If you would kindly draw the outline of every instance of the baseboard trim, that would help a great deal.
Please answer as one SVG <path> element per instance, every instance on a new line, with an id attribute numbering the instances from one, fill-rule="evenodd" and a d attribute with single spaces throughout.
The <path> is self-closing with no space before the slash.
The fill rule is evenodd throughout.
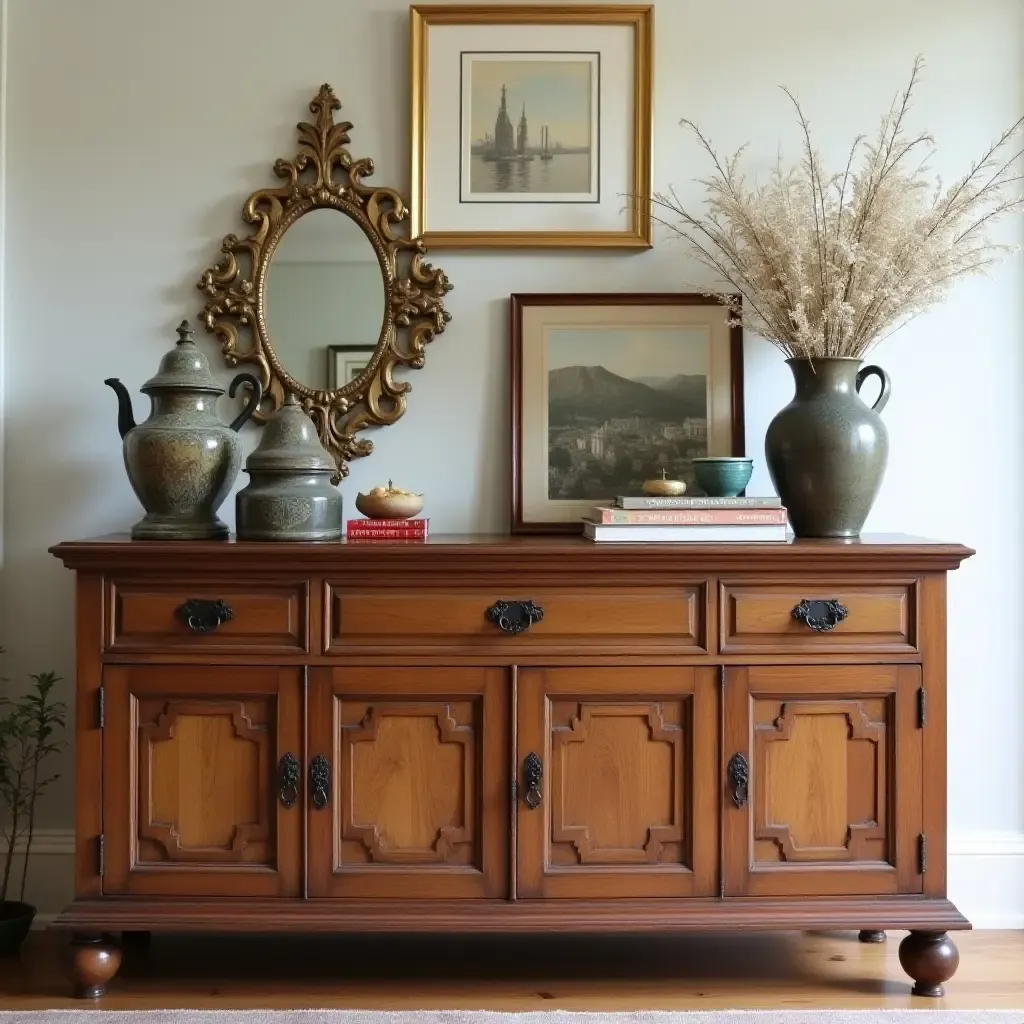
<path id="1" fill-rule="evenodd" d="M 48 829 L 36 828 L 34 832 L 32 846 L 32 856 L 41 855 L 73 856 L 75 852 L 75 829 Z M 23 834 L 17 841 L 15 849 L 17 854 L 23 854 L 25 850 L 25 842 L 26 838 Z M 0 855 L 6 854 L 8 845 L 4 839 L 0 837 Z"/>
<path id="2" fill-rule="evenodd" d="M 977 929 L 1024 929 L 1024 832 L 975 830 L 950 834 L 948 844 L 948 890 L 951 898 Z"/>

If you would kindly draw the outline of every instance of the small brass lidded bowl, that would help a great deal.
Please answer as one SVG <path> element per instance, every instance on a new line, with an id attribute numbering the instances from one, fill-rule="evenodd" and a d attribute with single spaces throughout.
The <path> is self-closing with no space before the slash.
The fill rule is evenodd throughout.
<path id="1" fill-rule="evenodd" d="M 644 495 L 655 497 L 677 497 L 683 495 L 687 489 L 685 481 L 666 479 L 666 472 L 663 468 L 661 478 L 650 479 L 645 481 L 642 486 L 642 491 Z"/>
<path id="2" fill-rule="evenodd" d="M 371 519 L 408 519 L 414 517 L 422 510 L 424 503 L 423 495 L 395 488 L 389 479 L 387 487 L 376 487 L 366 494 L 360 492 L 355 499 L 355 505 L 359 512 Z"/>

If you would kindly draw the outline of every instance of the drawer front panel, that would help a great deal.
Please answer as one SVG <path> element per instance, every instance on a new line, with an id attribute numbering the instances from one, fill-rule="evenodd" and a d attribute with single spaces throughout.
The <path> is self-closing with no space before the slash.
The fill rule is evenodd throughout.
<path id="1" fill-rule="evenodd" d="M 236 581 L 151 582 L 116 580 L 109 585 L 107 647 L 112 650 L 216 649 L 221 650 L 308 651 L 308 586 L 306 582 L 245 582 L 242 586 Z"/>
<path id="2" fill-rule="evenodd" d="M 722 654 L 878 651 L 888 653 L 914 653 L 917 649 L 917 581 L 905 579 L 866 584 L 834 579 L 807 578 L 798 580 L 720 581 L 720 642 Z"/>
<path id="3" fill-rule="evenodd" d="M 590 590 L 563 588 L 514 590 L 510 588 L 479 589 L 421 588 L 414 590 L 391 588 L 369 589 L 329 586 L 325 603 L 328 618 L 324 632 L 326 653 L 393 646 L 432 648 L 463 646 L 492 649 L 506 645 L 517 650 L 578 647 L 587 649 L 632 647 L 700 653 L 706 650 L 705 583 L 666 588 L 595 588 Z M 517 606 L 505 618 L 505 630 L 487 612 L 500 602 L 531 602 L 543 615 L 517 633 L 509 630 L 525 623 L 516 619 Z"/>

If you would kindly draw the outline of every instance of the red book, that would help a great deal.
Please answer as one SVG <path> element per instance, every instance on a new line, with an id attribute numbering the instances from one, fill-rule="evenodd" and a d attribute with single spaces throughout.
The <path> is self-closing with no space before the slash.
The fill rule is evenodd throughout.
<path id="1" fill-rule="evenodd" d="M 600 506 L 593 509 L 589 518 L 593 521 L 605 525 L 639 525 L 722 526 L 779 525 L 787 524 L 787 512 L 785 508 L 763 509 L 735 508 L 681 509 L 655 509 L 629 510 L 606 506 Z"/>
<path id="2" fill-rule="evenodd" d="M 425 538 L 428 533 L 429 519 L 411 519 L 407 520 L 397 519 L 357 519 L 347 521 L 347 536 L 389 539 L 414 539 Z"/>
<path id="3" fill-rule="evenodd" d="M 425 544 L 427 539 L 426 535 L 385 536 L 375 535 L 354 534 L 347 537 L 347 543 L 360 544 Z"/>

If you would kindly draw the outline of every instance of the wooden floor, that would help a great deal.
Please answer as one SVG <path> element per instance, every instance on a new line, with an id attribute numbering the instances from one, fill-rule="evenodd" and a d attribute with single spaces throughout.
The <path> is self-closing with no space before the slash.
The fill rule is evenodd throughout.
<path id="1" fill-rule="evenodd" d="M 762 934 L 627 938 L 363 938 L 156 937 L 149 950 L 130 951 L 106 998 L 89 1004 L 70 1000 L 60 970 L 61 938 L 33 932 L 19 958 L 0 960 L 0 1006 L 10 1010 L 79 1006 L 116 1009 L 172 1008 L 464 1008 L 506 1010 L 564 1009 L 599 1010 L 749 1008 L 1024 1008 L 1024 932 L 974 932 L 956 934 L 962 963 L 943 1000 L 912 998 L 896 954 L 901 933 L 891 933 L 886 945 L 864 945 L 851 933 Z"/>

